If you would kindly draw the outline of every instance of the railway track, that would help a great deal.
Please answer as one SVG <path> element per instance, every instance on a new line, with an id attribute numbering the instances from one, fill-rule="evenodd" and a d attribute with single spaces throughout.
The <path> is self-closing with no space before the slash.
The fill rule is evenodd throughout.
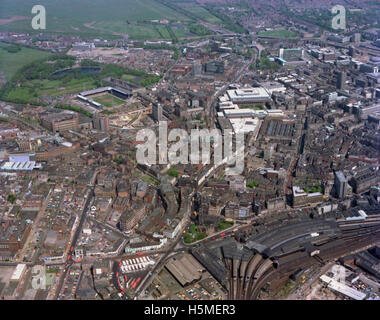
<path id="1" fill-rule="evenodd" d="M 307 252 L 300 250 L 278 258 L 272 257 L 264 257 L 257 253 L 252 256 L 249 261 L 245 263 L 243 268 L 243 262 L 239 260 L 238 262 L 231 259 L 224 259 L 225 265 L 229 273 L 228 277 L 229 293 L 228 297 L 232 300 L 253 300 L 258 298 L 262 289 L 268 285 L 271 281 L 280 281 L 288 277 L 300 268 L 306 268 L 313 265 L 317 262 L 322 264 L 326 261 L 330 261 L 346 255 L 366 247 L 380 240 L 380 215 L 368 217 L 362 221 L 339 221 L 338 226 L 340 230 L 339 236 L 319 245 L 320 253 L 315 256 L 310 256 Z"/>

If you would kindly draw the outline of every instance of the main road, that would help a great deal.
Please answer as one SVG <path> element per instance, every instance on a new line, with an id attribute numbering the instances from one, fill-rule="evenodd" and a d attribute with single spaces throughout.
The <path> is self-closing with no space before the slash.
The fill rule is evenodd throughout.
<path id="1" fill-rule="evenodd" d="M 207 106 L 207 108 L 209 111 L 209 116 L 211 120 L 211 123 L 214 124 L 215 120 L 215 116 L 216 102 L 219 97 L 225 93 L 230 83 L 235 83 L 240 81 L 241 77 L 245 74 L 250 65 L 256 60 L 256 55 L 253 55 L 251 59 L 243 65 L 243 66 L 236 74 L 235 78 L 229 83 L 224 85 L 224 86 L 217 91 L 215 92 Z"/>
<path id="2" fill-rule="evenodd" d="M 61 275 L 58 285 L 57 285 L 54 298 L 57 299 L 59 294 L 61 290 L 68 271 L 70 267 L 73 263 L 72 257 L 74 253 L 74 249 L 76 245 L 76 243 L 80 235 L 85 220 L 87 216 L 88 208 L 94 196 L 94 186 L 91 186 L 89 190 L 87 198 L 84 206 L 82 212 L 79 224 L 78 225 L 73 236 L 69 249 L 68 258 L 65 265 L 64 270 Z"/>

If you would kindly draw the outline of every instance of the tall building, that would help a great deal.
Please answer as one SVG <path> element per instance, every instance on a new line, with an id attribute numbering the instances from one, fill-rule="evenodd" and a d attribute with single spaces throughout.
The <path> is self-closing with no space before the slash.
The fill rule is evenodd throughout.
<path id="1" fill-rule="evenodd" d="M 356 56 L 355 55 L 355 49 L 352 45 L 351 47 L 350 45 L 348 55 L 352 57 Z"/>
<path id="2" fill-rule="evenodd" d="M 346 178 L 342 172 L 341 171 L 337 171 L 336 173 L 335 171 L 335 179 L 334 184 L 337 196 L 340 198 L 344 198 L 346 196 L 347 192 L 348 182 Z"/>
<path id="3" fill-rule="evenodd" d="M 336 85 L 337 89 L 344 89 L 345 84 L 346 80 L 346 73 L 344 72 L 339 72 L 337 76 L 337 81 Z"/>
<path id="4" fill-rule="evenodd" d="M 280 58 L 286 61 L 298 61 L 303 59 L 304 55 L 304 50 L 300 48 L 291 48 L 287 49 L 283 48 L 280 48 L 279 51 L 279 58 Z"/>
<path id="5" fill-rule="evenodd" d="M 163 119 L 163 114 L 162 105 L 160 104 L 153 104 L 153 109 L 152 107 L 153 113 L 153 119 L 156 121 L 162 121 Z"/>
<path id="6" fill-rule="evenodd" d="M 96 114 L 93 120 L 93 125 L 94 129 L 102 131 L 108 131 L 109 129 L 109 120 L 108 116 Z"/>

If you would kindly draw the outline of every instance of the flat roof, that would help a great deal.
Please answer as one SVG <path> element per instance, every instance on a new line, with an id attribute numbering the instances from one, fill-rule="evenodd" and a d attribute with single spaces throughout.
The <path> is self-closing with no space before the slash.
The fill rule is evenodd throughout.
<path id="1" fill-rule="evenodd" d="M 175 277 L 181 284 L 183 286 L 191 282 L 200 278 L 204 269 L 193 257 L 185 256 L 180 257 L 182 258 L 172 260 L 168 263 L 167 263 L 166 267 Z"/>
<path id="2" fill-rule="evenodd" d="M 223 110 L 224 115 L 227 117 L 232 117 L 236 116 L 241 117 L 252 117 L 254 114 L 253 110 L 247 109 L 226 109 L 228 110 Z"/>
<path id="3" fill-rule="evenodd" d="M 307 194 L 304 190 L 297 186 L 293 186 L 292 189 L 293 189 L 293 193 L 294 197 L 303 196 L 307 195 Z"/>
<path id="4" fill-rule="evenodd" d="M 366 294 L 359 291 L 346 285 L 346 284 L 341 283 L 332 278 L 325 275 L 323 275 L 319 278 L 324 282 L 327 283 L 329 288 L 353 299 L 356 300 L 363 300 L 366 296 Z"/>
<path id="5" fill-rule="evenodd" d="M 347 180 L 343 173 L 344 172 L 338 171 L 335 173 L 337 178 L 340 182 L 347 182 Z"/>
<path id="6" fill-rule="evenodd" d="M 229 119 L 235 133 L 239 132 L 243 132 L 246 133 L 255 131 L 259 123 L 259 121 L 258 119 L 246 118 L 241 118 L 239 119 Z"/>
<path id="7" fill-rule="evenodd" d="M 101 87 L 99 88 L 98 88 L 86 91 L 80 92 L 80 95 L 85 97 L 85 96 L 94 94 L 99 93 L 106 91 L 112 90 L 111 89 L 111 87 Z"/>
<path id="8" fill-rule="evenodd" d="M 20 279 L 26 267 L 26 264 L 18 264 L 15 269 L 12 275 L 10 280 L 16 280 L 16 281 Z"/>
<path id="9" fill-rule="evenodd" d="M 29 161 L 17 162 L 9 161 L 4 164 L 1 167 L 2 170 L 26 170 L 30 171 L 34 169 L 35 168 L 40 168 L 40 165 L 36 165 L 36 162 L 34 161 Z"/>
<path id="10" fill-rule="evenodd" d="M 268 93 L 264 88 L 260 87 L 251 87 L 249 88 L 244 88 L 229 90 L 227 90 L 227 94 L 232 101 L 246 100 L 253 99 L 251 100 L 260 99 L 269 99 L 270 97 Z"/>

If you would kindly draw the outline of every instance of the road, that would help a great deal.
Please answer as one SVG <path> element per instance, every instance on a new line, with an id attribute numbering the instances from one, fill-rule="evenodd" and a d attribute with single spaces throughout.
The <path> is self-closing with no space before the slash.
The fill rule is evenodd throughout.
<path id="1" fill-rule="evenodd" d="M 61 275 L 58 285 L 57 285 L 54 298 L 57 299 L 62 288 L 65 279 L 67 275 L 68 271 L 70 267 L 73 263 L 72 258 L 73 253 L 74 255 L 74 248 L 82 230 L 83 225 L 87 215 L 88 209 L 89 206 L 94 196 L 94 186 L 90 186 L 89 193 L 87 198 L 83 209 L 78 227 L 77 227 L 71 242 L 69 249 L 69 256 L 67 260 L 65 265 L 64 270 Z"/>
<path id="2" fill-rule="evenodd" d="M 213 125 L 215 122 L 215 117 L 216 103 L 218 98 L 225 93 L 230 84 L 230 83 L 228 83 L 221 88 L 216 92 L 215 92 L 207 106 L 207 108 L 205 108 L 209 110 L 209 116 Z M 245 74 L 250 65 L 256 60 L 256 55 L 252 55 L 254 56 L 245 64 L 243 66 L 237 73 L 235 78 L 233 79 L 231 83 L 236 83 L 240 81 L 241 77 Z"/>

